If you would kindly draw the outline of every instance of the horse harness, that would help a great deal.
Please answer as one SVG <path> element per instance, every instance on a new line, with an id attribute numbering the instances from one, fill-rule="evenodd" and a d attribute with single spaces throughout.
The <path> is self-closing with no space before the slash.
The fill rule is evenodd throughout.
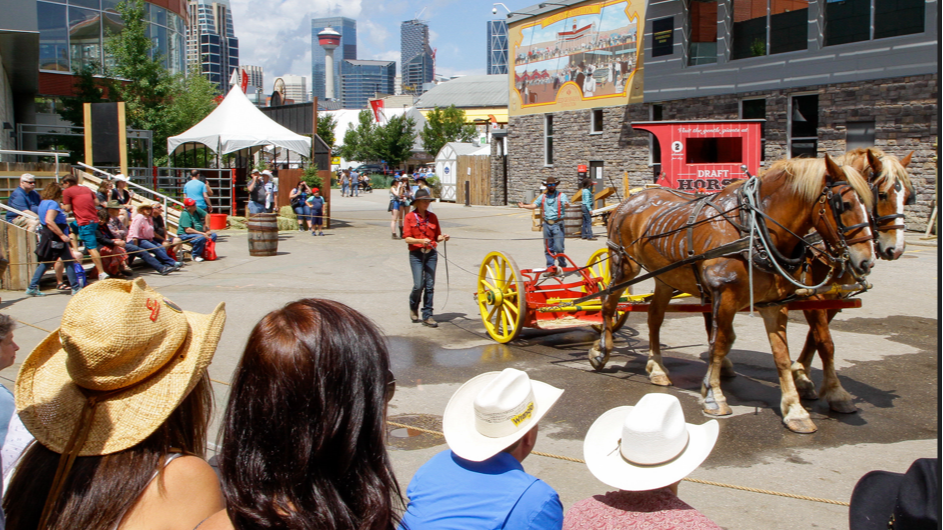
<path id="1" fill-rule="evenodd" d="M 875 232 L 884 231 L 901 230 L 905 229 L 904 223 L 899 223 L 888 226 L 881 226 L 881 223 L 892 220 L 905 218 L 904 213 L 896 213 L 879 217 L 877 207 L 880 196 L 883 194 L 878 187 L 878 183 L 871 184 L 871 190 L 874 197 L 874 202 L 872 208 L 872 213 L 870 217 L 872 228 Z M 909 189 L 910 193 L 905 203 L 907 205 L 914 205 L 916 202 L 916 195 L 912 189 Z M 899 193 L 904 189 L 899 179 L 894 184 L 895 191 Z"/>
<path id="2" fill-rule="evenodd" d="M 712 195 L 696 196 L 689 202 L 696 203 L 684 226 L 660 234 L 639 237 L 633 244 L 643 238 L 652 239 L 666 236 L 682 230 L 686 231 L 687 257 L 660 269 L 607 288 L 599 292 L 574 300 L 564 305 L 581 303 L 633 285 L 683 266 L 691 265 L 702 303 L 709 301 L 709 291 L 704 288 L 702 277 L 696 264 L 700 261 L 741 254 L 763 272 L 779 275 L 798 286 L 789 274 L 794 273 L 801 265 L 804 269 L 803 277 L 810 264 L 809 251 L 817 252 L 831 265 L 831 269 L 823 285 L 832 279 L 837 271 L 845 271 L 850 260 L 849 245 L 871 240 L 875 236 L 848 237 L 871 225 L 871 220 L 846 227 L 840 217 L 847 210 L 842 198 L 845 193 L 854 190 L 847 181 L 828 182 L 817 200 L 820 218 L 825 217 L 825 203 L 829 202 L 835 227 L 831 232 L 842 248 L 836 249 L 823 238 L 824 250 L 814 247 L 814 236 L 803 237 L 789 230 L 763 212 L 759 207 L 760 180 L 746 172 L 750 179 L 737 191 L 737 207 L 725 211 L 711 200 Z M 709 250 L 700 254 L 694 254 L 693 230 L 698 225 L 721 216 L 738 229 L 741 237 L 734 241 Z M 771 221 L 799 241 L 792 257 L 785 256 L 773 245 L 766 220 Z M 628 253 L 623 244 L 608 241 L 607 245 L 612 251 L 643 266 Z M 700 221 L 696 220 L 705 206 L 712 206 L 719 214 Z M 740 212 L 736 222 L 728 214 L 736 209 Z M 689 196 L 693 195 L 675 190 L 666 190 L 680 196 Z M 752 218 L 756 218 L 756 227 L 752 227 Z M 859 277 L 852 267 L 852 275 Z"/>

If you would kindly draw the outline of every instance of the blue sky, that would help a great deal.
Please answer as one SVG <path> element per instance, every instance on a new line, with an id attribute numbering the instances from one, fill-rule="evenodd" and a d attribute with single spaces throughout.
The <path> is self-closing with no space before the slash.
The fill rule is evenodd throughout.
<path id="1" fill-rule="evenodd" d="M 275 77 L 289 74 L 311 76 L 311 47 L 310 18 L 330 16 L 346 16 L 358 21 L 358 59 L 396 60 L 399 74 L 400 49 L 400 23 L 418 16 L 430 25 L 431 46 L 437 50 L 437 72 L 443 75 L 470 74 L 484 74 L 486 66 L 486 20 L 505 17 L 506 11 L 500 6 L 498 16 L 492 15 L 492 2 L 478 0 L 412 0 L 250 0 L 230 0 L 236 36 L 240 39 L 240 63 L 263 66 L 265 78 L 265 91 L 270 92 Z M 512 10 L 525 8 L 537 3 L 530 0 L 517 2 L 512 0 L 503 2 Z"/>

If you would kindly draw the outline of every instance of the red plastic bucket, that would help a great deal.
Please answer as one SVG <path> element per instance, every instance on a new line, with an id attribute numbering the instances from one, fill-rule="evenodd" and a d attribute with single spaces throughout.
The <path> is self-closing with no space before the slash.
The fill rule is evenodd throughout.
<path id="1" fill-rule="evenodd" d="M 209 214 L 209 226 L 210 230 L 225 230 L 227 226 L 227 222 L 228 214 Z"/>

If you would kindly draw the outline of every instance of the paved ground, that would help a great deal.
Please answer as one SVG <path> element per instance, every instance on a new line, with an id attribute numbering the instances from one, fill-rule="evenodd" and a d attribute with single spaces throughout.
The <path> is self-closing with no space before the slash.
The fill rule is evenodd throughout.
<path id="1" fill-rule="evenodd" d="M 221 257 L 217 262 L 194 264 L 166 277 L 143 274 L 149 283 L 186 309 L 208 313 L 219 301 L 227 302 L 228 322 L 210 373 L 215 380 L 228 382 L 252 326 L 267 312 L 295 299 L 310 296 L 338 299 L 375 319 L 390 338 L 398 390 L 390 409 L 391 420 L 437 429 L 447 400 L 462 382 L 481 372 L 513 367 L 527 370 L 532 377 L 566 389 L 562 398 L 541 424 L 539 451 L 582 458 L 582 437 L 596 416 L 614 406 L 633 404 L 646 392 L 669 392 L 681 398 L 689 422 L 704 423 L 696 398 L 707 348 L 701 316 L 673 316 L 666 321 L 662 338 L 667 365 L 676 386 L 666 389 L 649 385 L 643 371 L 648 345 L 644 315 L 633 315 L 618 336 L 616 354 L 602 374 L 591 371 L 584 352 L 595 338 L 588 328 L 559 333 L 526 330 L 512 345 L 497 345 L 485 333 L 473 296 L 478 266 L 486 253 L 498 249 L 512 256 L 522 268 L 543 266 L 539 233 L 530 231 L 529 214 L 516 209 L 438 204 L 433 206 L 453 240 L 448 244 L 449 274 L 440 258 L 435 306 L 442 325 L 434 330 L 409 323 L 406 300 L 411 282 L 404 242 L 390 240 L 385 190 L 361 197 L 335 199 L 334 215 L 342 219 L 324 238 L 302 233 L 282 233 L 277 257 L 249 257 L 245 232 L 226 233 L 218 248 Z M 875 288 L 863 296 L 863 308 L 840 314 L 833 325 L 841 383 L 855 398 L 858 414 L 832 414 L 824 402 L 806 403 L 820 431 L 812 435 L 795 435 L 782 427 L 778 410 L 779 389 L 761 319 L 741 314 L 736 321 L 737 342 L 731 355 L 739 376 L 724 383 L 735 416 L 721 420 L 721 435 L 713 454 L 692 477 L 753 487 L 847 501 L 857 479 L 872 468 L 904 471 L 915 458 L 937 455 L 939 417 L 938 312 L 939 263 L 935 246 L 912 246 L 899 262 L 880 262 L 870 277 Z M 681 485 L 680 496 L 726 528 L 737 529 L 776 528 L 848 528 L 845 507 L 688 483 Z M 607 490 L 583 465 L 532 455 L 524 467 L 558 490 L 565 506 Z M 404 486 L 418 467 L 443 447 L 441 438 L 393 428 L 389 442 L 398 476 Z M 2 292 L 2 309 L 26 323 L 53 330 L 69 297 L 23 298 L 21 293 Z M 25 325 L 16 331 L 20 361 L 46 334 Z M 567 252 L 580 264 L 605 243 L 568 240 Z M 792 351 L 797 355 L 808 328 L 798 313 L 789 327 Z M 229 387 L 216 383 L 217 409 L 222 411 Z M 20 363 L 0 373 L 9 388 Z M 812 379 L 822 379 L 818 361 Z M 652 286 L 643 284 L 634 292 L 647 292 Z"/>

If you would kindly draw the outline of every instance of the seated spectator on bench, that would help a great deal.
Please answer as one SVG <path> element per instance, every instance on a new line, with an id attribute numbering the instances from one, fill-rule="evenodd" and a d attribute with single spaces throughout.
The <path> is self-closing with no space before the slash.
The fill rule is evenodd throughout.
<path id="1" fill-rule="evenodd" d="M 686 423 L 679 399 L 669 394 L 650 393 L 643 396 L 634 407 L 624 406 L 611 409 L 598 418 L 589 429 L 584 440 L 584 456 L 588 469 L 598 480 L 618 490 L 577 502 L 566 513 L 563 530 L 628 529 L 653 529 L 720 530 L 719 526 L 677 497 L 678 483 L 696 469 L 709 455 L 717 440 L 719 429 L 717 420 L 710 420 L 700 426 Z"/>
<path id="2" fill-rule="evenodd" d="M 105 209 L 105 207 L 110 198 L 112 188 L 113 188 L 112 182 L 108 180 L 102 180 L 98 188 L 96 195 L 98 199 L 99 203 L 98 205 L 99 209 Z"/>
<path id="3" fill-rule="evenodd" d="M 163 217 L 163 207 L 158 201 L 152 204 L 153 210 L 154 242 L 162 245 L 169 256 L 172 258 L 182 262 L 182 260 L 178 259 L 178 254 L 182 241 L 179 237 L 174 236 L 168 237 L 165 221 Z"/>
<path id="4" fill-rule="evenodd" d="M 38 212 L 40 203 L 42 200 L 39 193 L 35 189 L 36 185 L 35 176 L 29 173 L 25 173 L 20 178 L 20 183 L 18 187 L 13 190 L 8 200 L 7 205 L 24 213 L 24 215 L 19 215 L 13 212 L 6 212 L 6 221 L 12 223 L 17 226 L 23 227 L 30 231 L 34 231 L 40 225 L 40 221 Z"/>
<path id="5" fill-rule="evenodd" d="M 192 246 L 192 254 L 193 260 L 198 262 L 203 261 L 203 252 L 207 239 L 209 239 L 215 242 L 217 238 L 216 234 L 206 229 L 206 219 L 207 213 L 203 210 L 197 207 L 196 202 L 192 199 L 188 198 L 184 200 L 185 210 L 181 213 L 178 224 L 178 237 L 186 242 L 190 242 Z"/>
<path id="6" fill-rule="evenodd" d="M 117 276 L 120 274 L 130 277 L 133 273 L 127 262 L 127 254 L 125 248 L 127 244 L 125 240 L 114 235 L 109 228 L 108 225 L 110 218 L 108 211 L 104 209 L 99 211 L 99 223 L 96 232 L 96 239 L 99 245 L 99 250 L 106 273 L 111 276 Z"/>
<path id="7" fill-rule="evenodd" d="M 108 230 L 113 239 L 117 239 L 125 241 L 124 249 L 127 256 L 127 265 L 130 267 L 135 258 L 139 257 L 152 268 L 160 274 L 165 275 L 172 271 L 174 268 L 163 264 L 149 252 L 127 240 L 128 231 L 124 224 L 122 217 L 123 208 L 119 202 L 115 200 L 109 200 L 106 207 L 109 217 L 107 225 Z"/>
<path id="8" fill-rule="evenodd" d="M 126 241 L 154 255 L 165 267 L 175 270 L 181 266 L 181 264 L 168 256 L 162 246 L 153 241 L 154 233 L 152 213 L 152 207 L 149 203 L 137 207 L 137 213 L 134 217 L 128 232 Z M 162 270 L 160 274 L 166 274 Z"/>

